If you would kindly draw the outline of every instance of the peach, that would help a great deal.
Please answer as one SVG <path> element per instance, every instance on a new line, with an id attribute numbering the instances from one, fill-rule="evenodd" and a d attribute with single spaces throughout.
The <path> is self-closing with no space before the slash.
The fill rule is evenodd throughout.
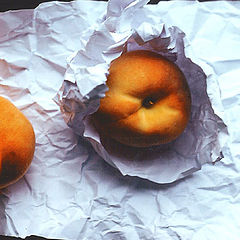
<path id="1" fill-rule="evenodd" d="M 34 154 L 35 146 L 35 136 L 33 128 L 30 122 L 18 108 L 8 100 L 0 96 L 0 189 L 6 187 L 20 179 L 26 172 L 30 165 Z"/>
<path id="2" fill-rule="evenodd" d="M 103 134 L 123 144 L 136 147 L 146 147 L 163 144 L 173 141 L 183 132 L 187 125 L 190 116 L 191 108 L 191 100 L 190 91 L 186 80 L 183 74 L 177 65 L 158 54 L 150 51 L 142 50 L 138 50 L 125 53 L 110 63 L 109 73 L 107 80 L 107 85 L 109 89 L 106 93 L 105 97 L 100 100 L 100 106 L 97 112 L 92 115 L 97 129 Z"/>

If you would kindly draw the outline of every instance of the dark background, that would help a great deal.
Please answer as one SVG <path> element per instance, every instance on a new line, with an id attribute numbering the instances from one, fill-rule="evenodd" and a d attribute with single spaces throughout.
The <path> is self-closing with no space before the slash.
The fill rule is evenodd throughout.
<path id="1" fill-rule="evenodd" d="M 48 2 L 52 0 L 0 0 L 0 10 L 1 12 L 9 10 L 24 9 L 29 9 L 37 7 L 40 3 L 44 2 Z M 148 3 L 151 4 L 155 4 L 159 2 L 161 0 L 152 0 Z M 69 2 L 72 0 L 63 0 L 60 2 Z M 97 0 L 99 1 L 101 0 Z M 104 0 L 106 1 L 108 0 Z"/>

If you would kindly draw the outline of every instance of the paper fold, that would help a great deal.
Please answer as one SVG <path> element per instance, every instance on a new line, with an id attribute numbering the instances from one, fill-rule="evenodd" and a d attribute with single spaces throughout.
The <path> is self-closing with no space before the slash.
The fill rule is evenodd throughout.
<path id="1" fill-rule="evenodd" d="M 58 96 L 58 100 L 67 123 L 74 131 L 89 141 L 100 156 L 106 161 L 118 169 L 124 175 L 137 176 L 158 183 L 170 183 L 182 178 L 200 169 L 205 162 L 212 162 L 222 157 L 221 150 L 220 132 L 226 131 L 226 127 L 220 118 L 215 115 L 207 94 L 206 76 L 202 69 L 185 56 L 184 48 L 187 43 L 184 33 L 178 27 L 170 26 L 160 18 L 156 19 L 153 13 L 144 7 L 145 1 L 123 1 L 117 1 L 113 0 L 108 3 L 107 13 L 97 28 L 83 47 L 68 59 L 68 66 L 63 84 Z M 185 75 L 191 90 L 192 100 L 192 112 L 190 121 L 185 131 L 178 139 L 167 145 L 142 149 L 126 146 L 100 136 L 92 123 L 90 114 L 96 111 L 99 106 L 99 101 L 107 90 L 106 79 L 110 62 L 124 52 L 141 49 L 154 51 L 166 57 L 177 64 Z"/>

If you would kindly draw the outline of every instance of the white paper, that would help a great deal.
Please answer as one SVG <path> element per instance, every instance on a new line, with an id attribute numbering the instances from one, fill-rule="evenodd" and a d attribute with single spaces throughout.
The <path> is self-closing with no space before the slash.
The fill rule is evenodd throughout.
<path id="1" fill-rule="evenodd" d="M 160 2 L 157 6 L 145 6 L 154 16 L 170 26 L 177 26 L 186 34 L 187 44 L 185 48 L 186 55 L 203 69 L 207 77 L 207 89 L 214 111 L 227 125 L 229 139 L 225 145 L 225 132 L 220 139 L 224 158 L 214 164 L 204 164 L 201 170 L 172 184 L 159 185 L 143 179 L 123 175 L 99 157 L 88 142 L 82 142 L 65 123 L 59 108 L 53 100 L 61 86 L 67 66 L 66 58 L 83 47 L 94 29 L 97 29 L 107 10 L 107 3 L 80 1 L 68 3 L 51 2 L 43 4 L 35 10 L 29 10 L 0 13 L 1 38 L 0 42 L 0 69 L 5 68 L 0 74 L 0 94 L 13 101 L 26 115 L 33 124 L 36 134 L 37 145 L 33 162 L 26 176 L 18 182 L 2 191 L 0 197 L 0 234 L 24 237 L 32 234 L 55 239 L 143 239 L 165 240 L 179 239 L 190 240 L 225 239 L 238 240 L 240 235 L 240 211 L 239 204 L 240 168 L 239 145 L 240 134 L 239 125 L 240 110 L 239 93 L 239 59 L 240 53 L 239 28 L 240 2 L 208 2 L 202 3 L 187 1 Z M 207 150 L 203 154 L 210 154 Z"/>
<path id="2" fill-rule="evenodd" d="M 59 95 L 59 101 L 67 124 L 77 133 L 89 141 L 100 156 L 110 164 L 118 169 L 124 175 L 137 176 L 158 183 L 170 183 L 187 176 L 200 169 L 203 164 L 220 160 L 222 156 L 222 149 L 226 141 L 227 128 L 219 116 L 215 116 L 207 94 L 206 77 L 201 67 L 185 57 L 184 49 L 188 44 L 183 32 L 175 26 L 167 24 L 152 11 L 144 7 L 146 1 L 128 1 L 127 5 L 125 1 L 110 1 L 105 16 L 99 24 L 86 43 L 78 52 L 69 57 L 65 80 Z M 190 121 L 184 133 L 175 141 L 166 145 L 141 149 L 127 146 L 100 136 L 92 123 L 90 114 L 98 110 L 99 104 L 99 99 L 104 96 L 106 89 L 106 79 L 110 62 L 124 52 L 137 49 L 152 50 L 167 57 L 181 68 L 189 84 L 192 97 L 192 112 Z"/>

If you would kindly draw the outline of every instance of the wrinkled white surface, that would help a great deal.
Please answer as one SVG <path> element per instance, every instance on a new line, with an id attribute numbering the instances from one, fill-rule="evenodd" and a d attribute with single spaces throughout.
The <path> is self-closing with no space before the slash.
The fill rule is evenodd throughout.
<path id="1" fill-rule="evenodd" d="M 215 111 L 228 126 L 229 135 L 228 144 L 223 148 L 224 159 L 214 165 L 210 164 L 203 165 L 202 170 L 175 183 L 164 185 L 158 185 L 142 179 L 122 175 L 98 156 L 87 143 L 81 142 L 66 125 L 56 104 L 52 99 L 60 88 L 67 65 L 66 58 L 82 47 L 86 40 L 81 37 L 87 28 L 89 36 L 106 9 L 106 3 L 80 2 L 70 3 L 45 3 L 34 11 L 30 10 L 4 13 L 0 13 L 0 60 L 0 69 L 5 68 L 0 74 L 0 94 L 12 100 L 28 117 L 33 124 L 37 138 L 36 153 L 32 164 L 26 176 L 17 183 L 3 190 L 0 196 L 0 234 L 24 237 L 33 234 L 51 238 L 74 239 L 164 239 L 169 240 L 182 239 L 186 240 L 225 239 L 238 240 L 240 235 L 239 223 L 240 219 L 240 163 L 239 146 L 240 132 L 239 128 L 240 108 L 239 89 L 240 91 L 239 75 L 240 37 L 239 33 L 240 21 L 240 2 L 211 2 L 207 3 L 185 2 L 162 2 L 155 6 L 146 6 L 157 16 L 170 25 L 176 25 L 186 34 L 189 44 L 186 48 L 187 55 L 204 70 L 207 76 L 208 92 Z"/>

